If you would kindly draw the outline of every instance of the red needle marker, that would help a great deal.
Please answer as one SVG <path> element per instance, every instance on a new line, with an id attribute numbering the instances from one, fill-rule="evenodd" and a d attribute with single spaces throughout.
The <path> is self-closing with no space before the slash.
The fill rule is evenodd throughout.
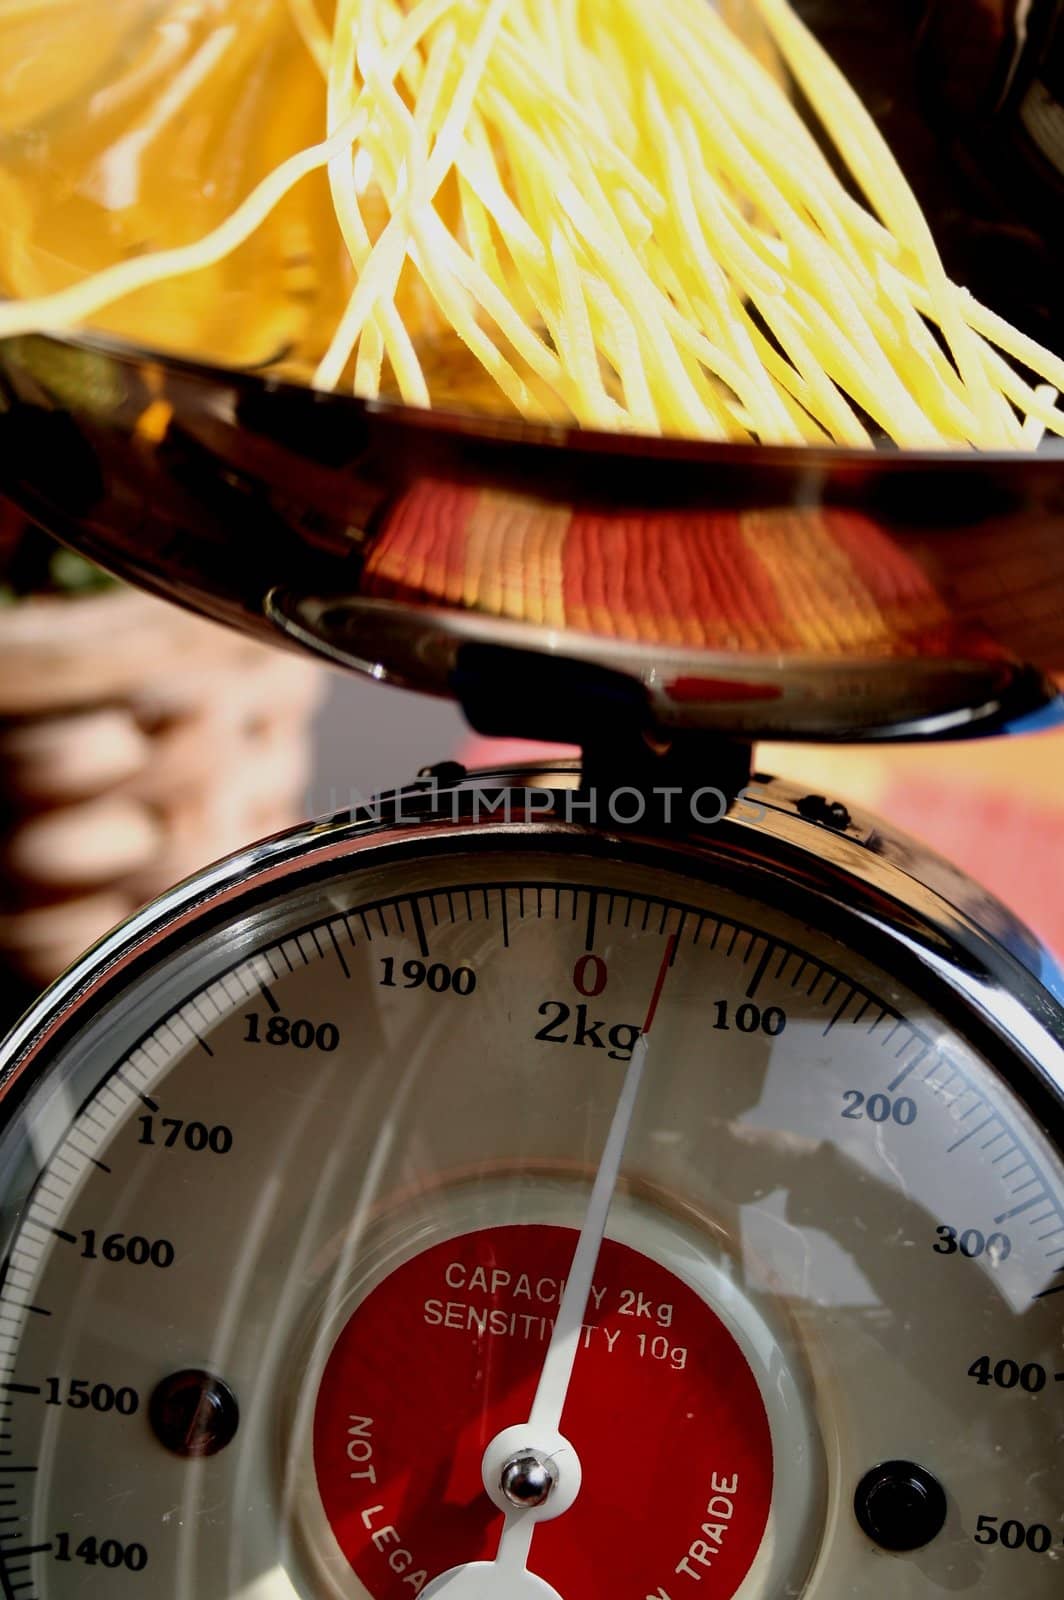
<path id="1" fill-rule="evenodd" d="M 644 1036 L 648 1035 L 655 1017 L 669 967 L 673 960 L 677 944 L 677 934 L 673 933 L 669 936 L 648 1009 L 641 1031 Z"/>

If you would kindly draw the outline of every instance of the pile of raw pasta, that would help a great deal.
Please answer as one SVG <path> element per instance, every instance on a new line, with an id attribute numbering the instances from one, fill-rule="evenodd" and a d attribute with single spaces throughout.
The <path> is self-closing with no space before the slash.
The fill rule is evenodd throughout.
<path id="1" fill-rule="evenodd" d="M 338 315 L 316 329 L 311 382 L 425 406 L 442 403 L 434 378 L 440 350 L 457 351 L 471 396 L 488 392 L 497 409 L 532 419 L 717 440 L 868 445 L 879 432 L 905 448 L 1036 448 L 1047 430 L 1064 436 L 1064 365 L 948 280 L 923 214 L 881 136 L 838 70 L 784 0 L 748 0 L 720 9 L 700 0 L 339 0 L 328 18 L 315 0 L 275 0 L 279 18 L 313 67 L 320 94 L 321 141 L 282 160 L 207 234 L 169 248 L 131 255 L 50 293 L 0 304 L 0 335 L 91 326 L 122 296 L 194 279 L 240 249 L 315 172 L 326 170 L 334 224 L 345 255 Z M 797 82 L 868 204 L 860 204 L 839 180 L 792 100 Z"/>

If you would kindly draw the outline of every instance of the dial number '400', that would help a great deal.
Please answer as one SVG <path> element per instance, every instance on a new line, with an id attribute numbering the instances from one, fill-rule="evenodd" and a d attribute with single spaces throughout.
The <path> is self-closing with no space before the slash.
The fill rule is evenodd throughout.
<path id="1" fill-rule="evenodd" d="M 992 1364 L 990 1356 L 983 1355 L 971 1364 L 967 1373 L 982 1387 L 992 1386 L 1006 1390 L 1019 1389 L 1030 1396 L 1045 1390 L 1049 1380 L 1049 1374 L 1041 1364 L 1034 1362 L 1022 1364 L 1010 1358 L 1001 1359 Z"/>

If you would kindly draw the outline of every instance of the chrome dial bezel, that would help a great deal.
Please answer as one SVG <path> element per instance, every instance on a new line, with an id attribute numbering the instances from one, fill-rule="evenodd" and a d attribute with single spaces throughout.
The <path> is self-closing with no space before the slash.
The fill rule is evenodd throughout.
<path id="1" fill-rule="evenodd" d="M 588 826 L 572 820 L 571 796 L 579 778 L 575 766 L 560 762 L 549 769 L 507 769 L 470 775 L 442 785 L 433 778 L 380 798 L 364 811 L 302 825 L 224 860 L 178 886 L 108 935 L 43 996 L 0 1047 L 0 1118 L 8 1120 L 58 1049 L 91 1017 L 115 1001 L 127 984 L 231 923 L 235 912 L 253 910 L 357 863 L 428 853 L 531 847 L 614 859 L 655 858 L 698 877 L 731 881 L 861 948 L 934 1006 L 961 1035 L 979 1047 L 1054 1143 L 1064 1148 L 1064 973 L 1049 951 L 1007 908 L 946 862 L 871 816 L 846 811 L 845 826 L 809 821 L 807 797 L 793 785 L 759 775 L 744 793 L 749 798 L 712 826 L 662 829 Z M 506 789 L 512 794 L 506 821 L 482 813 L 483 797 Z"/>

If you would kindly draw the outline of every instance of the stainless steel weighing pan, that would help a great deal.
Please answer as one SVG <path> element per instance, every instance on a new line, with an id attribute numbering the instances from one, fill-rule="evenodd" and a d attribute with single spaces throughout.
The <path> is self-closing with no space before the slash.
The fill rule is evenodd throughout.
<path id="1" fill-rule="evenodd" d="M 1054 720 L 1064 671 L 1064 448 L 1008 456 L 711 445 L 552 428 L 320 394 L 259 372 L 222 370 L 90 337 L 25 337 L 0 343 L 0 489 L 60 537 L 121 576 L 243 630 L 307 647 L 401 685 L 460 697 L 471 676 L 490 677 L 504 696 L 509 665 L 560 656 L 622 683 L 640 698 L 650 727 L 708 726 L 734 736 L 836 739 L 953 736 Z M 923 202 L 952 276 L 1028 333 L 1064 351 L 1064 4 L 1012 0 L 812 1 L 799 5 L 878 118 Z"/>

